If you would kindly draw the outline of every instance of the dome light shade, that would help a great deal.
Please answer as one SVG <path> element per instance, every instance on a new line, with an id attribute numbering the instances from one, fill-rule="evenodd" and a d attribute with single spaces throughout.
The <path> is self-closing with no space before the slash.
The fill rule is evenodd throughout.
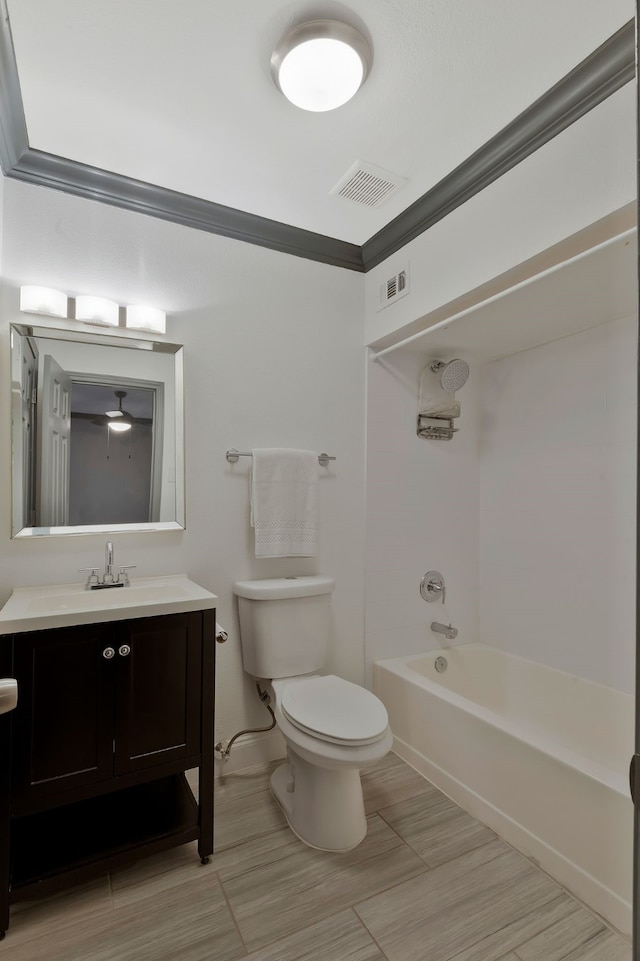
<path id="1" fill-rule="evenodd" d="M 316 112 L 328 111 L 337 108 L 352 98 L 365 80 L 371 65 L 371 53 L 368 43 L 359 31 L 348 25 L 337 21 L 321 20 L 300 25 L 286 35 L 273 53 L 271 60 L 271 68 L 274 81 L 283 94 L 295 105 L 303 109 Z"/>

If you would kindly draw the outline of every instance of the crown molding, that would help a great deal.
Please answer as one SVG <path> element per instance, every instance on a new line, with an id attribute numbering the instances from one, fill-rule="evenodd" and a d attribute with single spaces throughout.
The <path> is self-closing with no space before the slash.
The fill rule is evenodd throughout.
<path id="1" fill-rule="evenodd" d="M 635 77 L 635 22 L 631 20 L 535 102 L 429 191 L 365 243 L 362 249 L 365 272 L 375 267 L 515 166 Z"/>
<path id="2" fill-rule="evenodd" d="M 42 186 L 58 189 L 71 194 L 193 228 L 312 260 L 362 272 L 364 267 L 359 246 L 222 205 L 33 149 L 28 149 L 8 173 L 9 177 Z"/>
<path id="3" fill-rule="evenodd" d="M 8 14 L 6 0 L 0 0 L 0 164 L 5 175 L 9 176 L 10 172 L 29 149 L 27 130 Z"/>
<path id="4" fill-rule="evenodd" d="M 631 20 L 506 127 L 436 185 L 361 246 L 353 244 L 262 217 L 31 148 L 29 143 L 6 1 L 0 0 L 0 162 L 5 176 L 201 230 L 327 264 L 361 272 L 372 269 L 509 170 L 635 77 L 635 22 Z"/>

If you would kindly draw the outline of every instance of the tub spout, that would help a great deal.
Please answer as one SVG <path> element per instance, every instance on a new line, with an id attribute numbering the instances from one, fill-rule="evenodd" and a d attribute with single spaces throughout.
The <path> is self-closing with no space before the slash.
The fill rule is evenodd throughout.
<path id="1" fill-rule="evenodd" d="M 442 634 L 448 639 L 452 640 L 456 638 L 458 634 L 458 630 L 451 625 L 452 624 L 446 625 L 435 621 L 431 623 L 431 630 L 437 633 Z"/>

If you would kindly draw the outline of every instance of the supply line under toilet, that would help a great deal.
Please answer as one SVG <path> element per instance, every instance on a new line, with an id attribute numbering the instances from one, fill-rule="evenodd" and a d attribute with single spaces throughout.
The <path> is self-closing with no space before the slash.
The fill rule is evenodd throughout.
<path id="1" fill-rule="evenodd" d="M 274 712 L 270 705 L 271 699 L 267 691 L 263 691 L 258 680 L 255 683 L 259 698 L 271 715 L 272 721 L 268 726 L 256 728 L 244 729 L 234 734 L 226 744 L 220 740 L 214 747 L 214 753 L 219 754 L 221 759 L 225 761 L 229 758 L 233 744 L 238 738 L 251 733 L 261 733 L 271 731 L 276 725 L 276 720 Z"/>

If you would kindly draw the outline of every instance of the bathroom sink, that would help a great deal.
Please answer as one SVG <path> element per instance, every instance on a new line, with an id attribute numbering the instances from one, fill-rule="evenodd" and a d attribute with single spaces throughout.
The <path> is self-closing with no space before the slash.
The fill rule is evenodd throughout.
<path id="1" fill-rule="evenodd" d="M 84 624 L 171 613 L 178 613 L 215 608 L 217 597 L 181 574 L 147 578 L 131 579 L 131 586 L 98 590 L 86 590 L 79 584 L 53 585 L 15 589 L 0 613 L 0 634 L 4 634 Z"/>

